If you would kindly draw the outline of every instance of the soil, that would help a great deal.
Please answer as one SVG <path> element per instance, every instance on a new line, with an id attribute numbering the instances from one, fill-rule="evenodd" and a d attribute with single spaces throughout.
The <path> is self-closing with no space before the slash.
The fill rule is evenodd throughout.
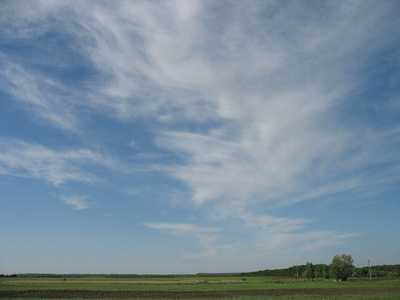
<path id="1" fill-rule="evenodd" d="M 331 296 L 355 294 L 361 295 L 370 294 L 377 294 L 385 293 L 400 294 L 400 288 L 381 288 L 377 289 L 359 288 L 333 289 L 335 288 L 311 288 L 303 289 L 277 289 L 243 290 L 213 291 L 103 291 L 81 290 L 35 290 L 13 291 L 0 291 L 0 298 L 50 298 L 54 299 L 61 298 L 84 298 L 88 299 L 113 298 L 137 298 L 160 299 L 184 299 L 207 298 L 230 298 L 244 296 L 263 296 L 267 297 L 303 295 L 322 296 Z"/>

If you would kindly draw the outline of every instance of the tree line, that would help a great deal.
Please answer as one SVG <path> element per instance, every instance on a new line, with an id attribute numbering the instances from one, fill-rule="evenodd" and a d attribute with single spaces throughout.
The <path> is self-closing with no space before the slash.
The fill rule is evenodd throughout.
<path id="1" fill-rule="evenodd" d="M 244 276 L 283 277 L 291 277 L 305 279 L 323 278 L 328 279 L 347 280 L 348 277 L 353 277 L 357 278 L 370 277 L 369 266 L 358 268 L 354 267 L 351 255 L 341 254 L 343 255 L 336 255 L 333 259 L 331 264 L 312 264 L 310 261 L 303 265 L 293 266 L 289 268 L 279 269 L 274 269 L 272 270 L 268 269 L 251 272 L 240 273 L 240 276 L 246 277 Z M 370 267 L 371 273 L 371 277 L 400 277 L 400 264 L 394 265 L 379 265 Z"/>

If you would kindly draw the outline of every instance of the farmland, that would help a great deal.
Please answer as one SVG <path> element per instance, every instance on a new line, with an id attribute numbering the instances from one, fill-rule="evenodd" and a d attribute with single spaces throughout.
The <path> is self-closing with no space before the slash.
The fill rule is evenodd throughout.
<path id="1" fill-rule="evenodd" d="M 0 298 L 7 299 L 109 299 L 238 299 L 261 299 L 265 298 L 278 299 L 307 299 L 311 298 L 336 299 L 400 299 L 400 280 L 358 281 L 339 282 L 327 281 L 313 281 L 295 282 L 293 278 L 273 277 L 223 277 L 185 278 L 117 279 L 93 277 L 87 278 L 69 278 L 65 281 L 60 278 L 4 278 L 0 280 Z"/>

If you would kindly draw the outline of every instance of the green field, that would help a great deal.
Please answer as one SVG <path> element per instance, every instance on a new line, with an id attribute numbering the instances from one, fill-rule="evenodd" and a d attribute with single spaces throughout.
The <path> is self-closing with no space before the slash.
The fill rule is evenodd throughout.
<path id="1" fill-rule="evenodd" d="M 391 280 L 334 282 L 330 281 L 311 281 L 297 282 L 292 279 L 280 278 L 248 277 L 244 278 L 232 277 L 179 278 L 143 279 L 132 279 L 126 278 L 122 279 L 89 277 L 85 278 L 69 278 L 65 281 L 59 278 L 1 278 L 0 283 L 0 298 L 5 299 L 117 299 L 211 299 L 215 298 L 222 299 L 285 299 L 400 299 L 400 279 Z"/>

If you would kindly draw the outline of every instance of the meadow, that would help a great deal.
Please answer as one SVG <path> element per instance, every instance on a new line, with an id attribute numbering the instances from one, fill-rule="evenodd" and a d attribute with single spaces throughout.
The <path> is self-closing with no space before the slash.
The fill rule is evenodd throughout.
<path id="1" fill-rule="evenodd" d="M 307 281 L 295 282 L 293 278 L 273 277 L 248 277 L 240 278 L 236 277 L 170 278 L 132 279 L 126 278 L 122 279 L 89 277 L 85 278 L 69 278 L 64 281 L 62 278 L 1 278 L 0 283 L 0 298 L 5 299 L 245 299 L 352 299 L 400 299 L 400 279 L 372 281 L 356 281 L 338 282 L 321 280 L 317 281 Z"/>

